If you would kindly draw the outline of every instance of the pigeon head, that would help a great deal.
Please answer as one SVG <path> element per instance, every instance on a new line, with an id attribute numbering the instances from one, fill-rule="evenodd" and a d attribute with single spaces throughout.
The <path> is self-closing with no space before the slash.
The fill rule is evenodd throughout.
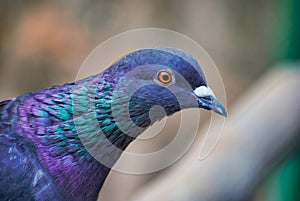
<path id="1" fill-rule="evenodd" d="M 128 122 L 128 118 L 136 125 L 140 127 L 147 127 L 153 123 L 180 110 L 190 108 L 202 108 L 208 110 L 212 110 L 219 114 L 226 116 L 226 111 L 223 105 L 217 99 L 212 91 L 208 86 L 203 72 L 196 60 L 189 54 L 180 49 L 170 48 L 151 48 L 135 51 L 125 56 L 103 72 L 103 77 L 107 82 L 111 84 L 112 90 L 111 98 L 112 106 L 112 114 L 121 121 Z"/>

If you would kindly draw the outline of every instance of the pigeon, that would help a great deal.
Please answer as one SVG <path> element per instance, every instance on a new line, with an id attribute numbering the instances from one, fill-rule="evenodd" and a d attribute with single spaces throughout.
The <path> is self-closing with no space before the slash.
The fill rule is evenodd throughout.
<path id="1" fill-rule="evenodd" d="M 153 124 L 165 117 L 187 108 L 201 108 L 213 111 L 223 116 L 227 115 L 225 108 L 209 87 L 203 72 L 197 61 L 188 53 L 180 49 L 169 47 L 155 47 L 136 50 L 124 56 L 100 73 L 83 79 L 24 94 L 12 99 L 0 102 L 0 200 L 7 201 L 42 201 L 46 200 L 67 201 L 73 200 L 84 201 L 95 201 L 104 182 L 111 169 L 128 145 Z M 151 111 L 154 106 L 164 109 Z"/>

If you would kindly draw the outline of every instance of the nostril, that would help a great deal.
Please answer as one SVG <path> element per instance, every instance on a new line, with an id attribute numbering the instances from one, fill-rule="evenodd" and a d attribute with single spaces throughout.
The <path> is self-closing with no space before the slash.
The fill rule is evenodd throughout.
<path id="1" fill-rule="evenodd" d="M 203 97 L 200 98 L 206 100 L 211 101 L 212 99 L 212 97 L 210 96 L 205 96 Z"/>

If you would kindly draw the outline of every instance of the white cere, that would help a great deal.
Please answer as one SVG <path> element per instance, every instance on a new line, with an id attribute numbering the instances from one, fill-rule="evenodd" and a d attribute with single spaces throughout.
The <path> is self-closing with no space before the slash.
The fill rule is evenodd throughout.
<path id="1" fill-rule="evenodd" d="M 199 97 L 204 97 L 211 96 L 215 97 L 215 96 L 212 90 L 208 87 L 204 86 L 199 86 L 201 87 L 197 87 L 194 91 L 195 94 Z"/>

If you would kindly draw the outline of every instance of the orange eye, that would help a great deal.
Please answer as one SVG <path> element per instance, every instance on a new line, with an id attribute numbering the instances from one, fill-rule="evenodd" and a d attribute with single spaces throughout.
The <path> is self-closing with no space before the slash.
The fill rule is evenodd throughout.
<path id="1" fill-rule="evenodd" d="M 158 73 L 158 80 L 164 84 L 169 84 L 172 80 L 172 76 L 169 72 L 165 71 L 162 71 Z"/>

